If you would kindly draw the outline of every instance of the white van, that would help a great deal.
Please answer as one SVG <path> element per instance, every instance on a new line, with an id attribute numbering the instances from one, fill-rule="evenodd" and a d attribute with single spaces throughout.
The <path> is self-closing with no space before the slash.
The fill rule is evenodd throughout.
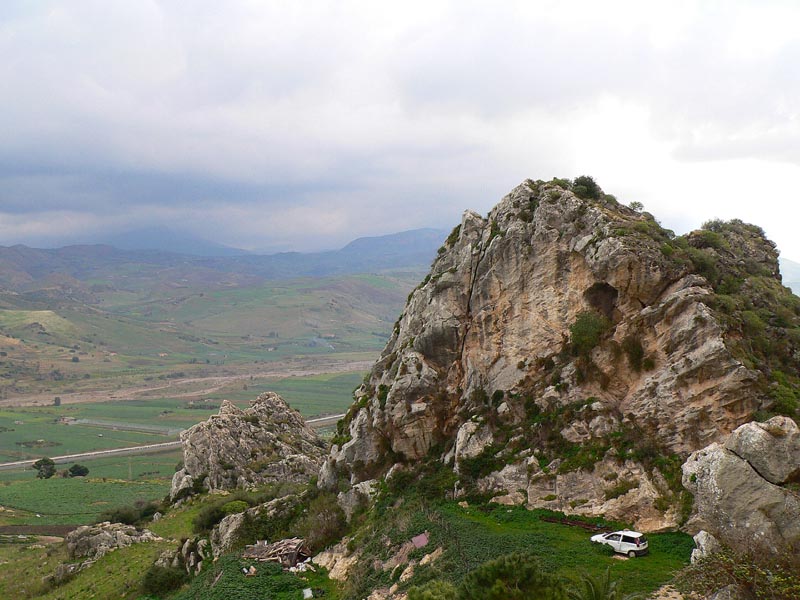
<path id="1" fill-rule="evenodd" d="M 593 543 L 599 543 L 608 545 L 617 553 L 625 554 L 631 558 L 638 556 L 642 556 L 648 553 L 648 542 L 644 534 L 627 530 L 613 532 L 595 535 L 590 538 Z"/>

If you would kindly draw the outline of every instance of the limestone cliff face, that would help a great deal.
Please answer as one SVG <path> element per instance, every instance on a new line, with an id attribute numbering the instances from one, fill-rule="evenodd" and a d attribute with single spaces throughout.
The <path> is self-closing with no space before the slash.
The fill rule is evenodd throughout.
<path id="1" fill-rule="evenodd" d="M 219 413 L 181 433 L 184 455 L 184 466 L 173 477 L 170 498 L 174 501 L 201 490 L 244 488 L 275 482 L 306 482 L 317 473 L 324 456 L 324 444 L 296 410 L 291 409 L 279 395 L 268 392 L 251 401 L 251 408 L 242 410 L 228 401 L 223 401 Z"/>
<path id="2" fill-rule="evenodd" d="M 688 261 L 676 259 L 670 240 L 649 214 L 634 211 L 601 194 L 583 199 L 557 185 L 527 181 L 512 190 L 485 218 L 469 210 L 442 247 L 428 278 L 413 292 L 387 346 L 357 395 L 339 438 L 321 472 L 320 484 L 332 486 L 342 475 L 354 483 L 385 473 L 395 462 L 412 463 L 426 457 L 440 458 L 461 474 L 471 474 L 479 487 L 505 501 L 589 513 L 602 512 L 659 526 L 676 520 L 655 507 L 658 498 L 669 496 L 669 482 L 630 450 L 645 441 L 661 453 L 684 456 L 717 440 L 745 422 L 766 400 L 760 374 L 735 357 L 708 299 L 713 296 L 712 286 Z M 754 247 L 747 257 L 763 271 L 777 274 L 777 255 L 772 244 L 757 235 L 746 242 Z M 576 341 L 580 322 L 595 328 L 595 340 L 583 346 Z"/>

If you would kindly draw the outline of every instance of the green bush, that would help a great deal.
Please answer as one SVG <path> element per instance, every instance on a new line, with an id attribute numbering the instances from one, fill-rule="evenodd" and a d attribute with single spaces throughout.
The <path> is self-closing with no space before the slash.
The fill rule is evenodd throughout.
<path id="1" fill-rule="evenodd" d="M 628 359 L 629 364 L 634 371 L 638 372 L 642 370 L 642 362 L 644 358 L 644 350 L 641 342 L 639 338 L 630 334 L 622 341 L 622 348 Z"/>
<path id="2" fill-rule="evenodd" d="M 141 585 L 142 591 L 147 594 L 151 594 L 159 598 L 164 594 L 177 589 L 189 580 L 186 573 L 183 569 L 174 567 L 164 567 L 156 565 L 152 565 L 145 574 Z"/>
<path id="3" fill-rule="evenodd" d="M 530 554 L 513 553 L 488 561 L 468 574 L 465 578 L 459 591 L 459 600 L 529 600 L 533 598 L 540 600 L 562 600 L 566 598 L 565 591 L 558 579 L 542 570 L 536 557 Z"/>
<path id="4" fill-rule="evenodd" d="M 454 228 L 448 236 L 445 243 L 446 247 L 451 247 L 457 242 L 460 235 L 461 226 L 460 224 L 454 227 Z"/>
<path id="5" fill-rule="evenodd" d="M 316 552 L 337 541 L 344 535 L 347 525 L 344 513 L 339 505 L 335 494 L 323 492 L 310 503 L 307 514 L 298 525 L 298 530 L 312 551 Z"/>
<path id="6" fill-rule="evenodd" d="M 138 500 L 132 505 L 124 506 L 109 510 L 102 513 L 98 519 L 98 522 L 108 521 L 132 525 L 139 523 L 152 516 L 156 512 L 161 511 L 165 508 L 159 502 Z"/>
<path id="7" fill-rule="evenodd" d="M 234 512 L 242 512 L 248 508 L 258 503 L 258 498 L 252 496 L 245 492 L 239 491 L 230 496 L 224 497 L 211 502 L 205 505 L 198 513 L 193 522 L 193 529 L 194 533 L 204 533 L 210 530 L 225 517 Z"/>
<path id="8" fill-rule="evenodd" d="M 608 331 L 611 326 L 611 322 L 605 317 L 593 311 L 585 311 L 578 314 L 575 323 L 570 326 L 570 340 L 572 353 L 576 356 L 582 356 L 587 357 L 590 353 L 599 343 L 603 335 Z"/>
<path id="9" fill-rule="evenodd" d="M 470 479 L 475 480 L 485 476 L 503 467 L 503 461 L 499 460 L 497 456 L 500 449 L 494 444 L 488 444 L 476 457 L 464 458 L 459 461 L 459 472 Z"/>
<path id="10" fill-rule="evenodd" d="M 82 465 L 76 463 L 71 466 L 68 471 L 70 477 L 83 477 L 89 474 L 89 469 Z"/>
<path id="11" fill-rule="evenodd" d="M 572 190 L 575 195 L 583 199 L 600 199 L 602 196 L 602 190 L 591 176 L 584 175 L 576 178 L 573 183 Z"/>
<path id="12" fill-rule="evenodd" d="M 440 580 L 433 580 L 422 586 L 416 586 L 409 589 L 408 594 L 408 600 L 459 600 L 457 588 L 452 584 L 448 582 Z"/>
<path id="13" fill-rule="evenodd" d="M 622 479 L 615 485 L 605 490 L 605 498 L 607 501 L 621 496 L 625 494 L 629 491 L 639 486 L 639 481 L 635 479 Z"/>
<path id="14" fill-rule="evenodd" d="M 705 597 L 728 585 L 739 585 L 748 590 L 754 598 L 774 600 L 795 600 L 800 597 L 800 560 L 796 554 L 776 558 L 771 552 L 759 553 L 757 548 L 751 548 L 749 554 L 738 554 L 727 547 L 722 550 L 697 561 L 680 572 L 676 580 L 677 588 L 687 596 L 691 593 Z"/>
<path id="15" fill-rule="evenodd" d="M 240 500 L 233 500 L 235 501 L 228 502 L 221 507 L 221 511 L 225 516 L 239 513 L 243 512 L 249 508 L 249 504 L 247 502 Z"/>

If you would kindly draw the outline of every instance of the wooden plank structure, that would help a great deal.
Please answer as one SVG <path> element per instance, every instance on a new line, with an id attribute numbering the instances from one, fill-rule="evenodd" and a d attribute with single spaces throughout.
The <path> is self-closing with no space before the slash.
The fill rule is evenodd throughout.
<path id="1" fill-rule="evenodd" d="M 262 562 L 277 562 L 285 568 L 294 567 L 311 556 L 311 553 L 302 538 L 288 538 L 269 544 L 265 541 L 260 541 L 253 545 L 246 546 L 242 556 L 244 559 L 255 560 Z"/>

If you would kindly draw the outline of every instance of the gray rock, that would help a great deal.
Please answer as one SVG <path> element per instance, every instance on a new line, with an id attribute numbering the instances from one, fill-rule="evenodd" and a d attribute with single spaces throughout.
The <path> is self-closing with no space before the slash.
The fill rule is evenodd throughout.
<path id="1" fill-rule="evenodd" d="M 714 293 L 708 281 L 662 251 L 663 241 L 646 233 L 657 227 L 653 219 L 607 199 L 585 200 L 556 185 L 526 181 L 512 190 L 485 218 L 469 210 L 434 262 L 428 277 L 413 291 L 391 337 L 365 383 L 357 392 L 358 406 L 348 417 L 348 442 L 332 450 L 320 474 L 320 484 L 332 490 L 344 480 L 352 484 L 384 474 L 395 461 L 413 465 L 435 449 L 441 462 L 455 468 L 487 447 L 532 429 L 526 410 L 533 405 L 552 413 L 569 407 L 569 422 L 559 423 L 558 435 L 573 443 L 605 442 L 624 426 L 653 441 L 667 452 L 684 456 L 726 436 L 769 402 L 756 373 L 737 359 L 726 344 L 725 334 L 709 305 Z M 662 477 L 645 473 L 642 465 L 628 465 L 624 457 L 609 457 L 638 479 L 640 484 L 624 496 L 606 502 L 605 493 L 610 484 L 588 468 L 571 473 L 527 472 L 528 483 L 515 489 L 526 489 L 528 505 L 555 495 L 546 505 L 574 513 L 609 509 L 629 522 L 631 509 L 638 528 L 676 526 L 678 514 L 654 509 L 656 498 L 678 503 L 675 490 L 666 489 Z M 604 314 L 612 324 L 606 336 L 590 353 L 590 364 L 563 351 L 577 317 L 588 310 Z M 738 244 L 763 272 L 777 276 L 777 253 L 768 240 L 755 234 Z M 628 338 L 638 342 L 649 367 L 636 369 L 621 349 Z M 522 454 L 507 453 L 510 461 L 517 461 Z"/>
<path id="2" fill-rule="evenodd" d="M 66 535 L 65 540 L 70 560 L 76 560 L 80 562 L 59 565 L 54 573 L 44 579 L 54 584 L 59 584 L 63 582 L 74 574 L 90 566 L 109 552 L 135 544 L 163 540 L 147 529 L 139 529 L 133 526 L 119 523 L 103 522 L 95 525 L 81 526 Z"/>
<path id="3" fill-rule="evenodd" d="M 159 566 L 183 569 L 190 575 L 195 575 L 201 571 L 204 561 L 211 557 L 208 540 L 196 537 L 192 539 L 187 539 L 174 550 L 168 550 L 162 553 L 154 563 Z"/>
<path id="4" fill-rule="evenodd" d="M 241 535 L 243 526 L 249 521 L 274 519 L 283 517 L 295 511 L 302 500 L 301 496 L 290 494 L 272 500 L 263 504 L 252 507 L 243 512 L 225 516 L 212 530 L 209 537 L 210 553 L 215 559 L 231 549 Z"/>
<path id="5" fill-rule="evenodd" d="M 692 550 L 691 557 L 691 562 L 693 563 L 699 560 L 706 558 L 719 551 L 721 547 L 718 541 L 714 536 L 703 530 L 702 530 L 692 537 L 696 547 Z"/>
<path id="6" fill-rule="evenodd" d="M 139 529 L 133 526 L 119 523 L 104 522 L 99 524 L 79 527 L 68 534 L 65 539 L 70 559 L 85 558 L 95 560 L 116 549 L 138 543 L 157 541 L 162 539 L 146 529 Z"/>
<path id="7" fill-rule="evenodd" d="M 378 480 L 368 480 L 354 485 L 350 489 L 345 492 L 340 492 L 337 497 L 337 502 L 344 513 L 347 521 L 349 523 L 356 511 L 366 506 L 378 491 Z"/>
<path id="8" fill-rule="evenodd" d="M 730 584 L 712 594 L 707 600 L 755 600 L 755 596 L 745 588 L 739 585 L 734 584 Z"/>
<path id="9" fill-rule="evenodd" d="M 745 460 L 719 443 L 715 443 L 703 449 L 693 453 L 683 465 L 683 485 L 694 494 L 694 516 L 688 525 L 691 529 L 707 531 L 721 542 L 740 552 L 751 551 L 773 553 L 784 553 L 800 546 L 800 497 L 795 492 L 772 483 L 763 477 Z M 744 440 L 752 439 L 761 444 L 761 435 L 738 434 L 737 448 L 745 455 L 753 457 L 754 447 L 745 447 Z M 800 455 L 790 458 L 794 465 L 800 464 Z M 754 424 L 746 424 L 743 429 L 759 428 Z M 758 445 L 763 451 L 769 451 L 766 446 Z M 772 461 L 764 459 L 766 465 Z"/>
<path id="10" fill-rule="evenodd" d="M 200 489 L 217 490 L 252 487 L 269 483 L 304 483 L 317 474 L 323 461 L 325 445 L 311 428 L 307 426 L 299 413 L 289 407 L 279 395 L 268 392 L 252 401 L 249 408 L 243 411 L 228 401 L 223 401 L 219 413 L 181 433 L 184 456 L 184 467 L 173 475 L 170 497 L 174 502 Z"/>
<path id="11" fill-rule="evenodd" d="M 735 430 L 726 441 L 724 447 L 751 465 L 758 474 L 771 483 L 780 485 L 790 481 L 800 480 L 800 428 L 790 417 L 776 416 L 763 423 L 749 423 Z"/>

